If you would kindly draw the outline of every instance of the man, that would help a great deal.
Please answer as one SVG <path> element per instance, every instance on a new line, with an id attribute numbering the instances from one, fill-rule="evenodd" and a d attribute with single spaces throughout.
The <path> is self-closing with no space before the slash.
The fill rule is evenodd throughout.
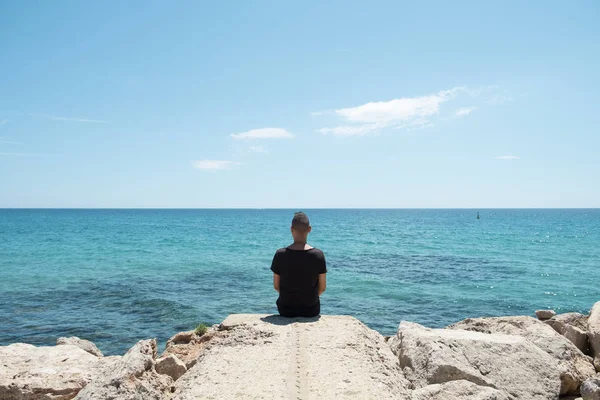
<path id="1" fill-rule="evenodd" d="M 286 317 L 313 317 L 320 314 L 320 295 L 326 290 L 326 261 L 322 251 L 307 244 L 307 238 L 312 229 L 307 215 L 302 212 L 297 212 L 292 219 L 291 230 L 293 242 L 290 246 L 277 250 L 272 263 L 274 289 L 280 294 L 276 303 L 280 315 Z"/>

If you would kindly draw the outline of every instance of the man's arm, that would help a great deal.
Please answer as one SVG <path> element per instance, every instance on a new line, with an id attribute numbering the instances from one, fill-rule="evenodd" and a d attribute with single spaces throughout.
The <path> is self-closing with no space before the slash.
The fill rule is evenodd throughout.
<path id="1" fill-rule="evenodd" d="M 318 288 L 319 292 L 319 296 L 320 296 L 325 292 L 326 288 L 326 274 L 324 273 L 320 274 L 319 275 Z"/>
<path id="2" fill-rule="evenodd" d="M 279 275 L 275 273 L 273 275 L 273 281 L 274 289 L 278 292 L 280 292 L 280 275 Z"/>

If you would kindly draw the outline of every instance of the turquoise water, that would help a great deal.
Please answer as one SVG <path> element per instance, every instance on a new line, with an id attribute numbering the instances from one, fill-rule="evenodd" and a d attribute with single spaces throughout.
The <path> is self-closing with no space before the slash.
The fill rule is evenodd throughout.
<path id="1" fill-rule="evenodd" d="M 192 329 L 198 322 L 217 323 L 231 313 L 276 313 L 270 261 L 276 249 L 288 244 L 292 210 L 0 210 L 0 346 L 19 341 L 52 346 L 58 336 L 73 335 L 94 341 L 107 354 L 122 354 L 139 339 L 157 337 L 161 343 L 177 331 Z M 314 228 L 309 243 L 324 249 L 328 263 L 328 288 L 322 299 L 322 314 L 350 314 L 384 334 L 393 334 L 402 319 L 438 328 L 467 317 L 524 314 L 531 315 L 535 309 L 548 307 L 560 312 L 574 311 L 588 312 L 594 302 L 600 300 L 600 209 L 588 210 L 479 210 L 482 219 L 476 220 L 476 210 L 306 210 Z"/>

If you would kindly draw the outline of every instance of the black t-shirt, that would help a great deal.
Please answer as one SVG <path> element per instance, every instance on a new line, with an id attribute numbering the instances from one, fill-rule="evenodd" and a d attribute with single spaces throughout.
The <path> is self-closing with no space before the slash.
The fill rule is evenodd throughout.
<path id="1" fill-rule="evenodd" d="M 277 304 L 280 314 L 286 316 L 304 316 L 308 317 L 318 315 L 320 311 L 320 304 L 318 292 L 318 286 L 319 274 L 327 273 L 325 257 L 322 251 L 316 248 L 305 250 L 294 250 L 287 248 L 283 248 L 276 251 L 272 264 L 271 270 L 276 274 L 280 275 L 280 292 Z"/>

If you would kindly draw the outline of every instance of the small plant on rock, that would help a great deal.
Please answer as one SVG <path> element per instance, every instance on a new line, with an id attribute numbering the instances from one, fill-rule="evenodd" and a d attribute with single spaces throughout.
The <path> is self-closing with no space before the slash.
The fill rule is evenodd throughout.
<path id="1" fill-rule="evenodd" d="M 207 324 L 201 323 L 195 328 L 195 334 L 199 336 L 201 336 L 205 334 L 208 328 Z"/>

